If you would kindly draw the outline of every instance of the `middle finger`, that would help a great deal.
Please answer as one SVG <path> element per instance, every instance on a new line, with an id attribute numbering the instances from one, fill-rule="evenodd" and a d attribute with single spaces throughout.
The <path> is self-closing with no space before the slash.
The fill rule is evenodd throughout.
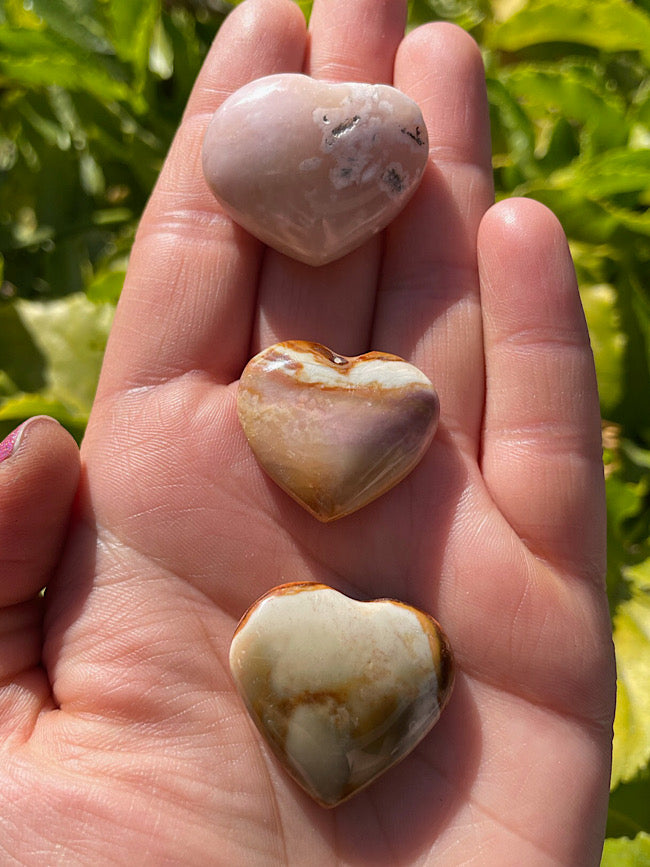
<path id="1" fill-rule="evenodd" d="M 376 235 L 356 250 L 339 260 L 320 267 L 310 267 L 268 249 L 260 283 L 258 314 L 252 349 L 253 353 L 275 341 L 293 338 L 315 340 L 329 346 L 337 352 L 352 355 L 367 351 L 381 256 L 381 237 Z M 313 77 L 333 81 L 361 81 L 375 83 L 392 83 L 394 57 L 404 32 L 406 16 L 406 0 L 315 0 L 310 25 L 310 42 L 303 72 Z"/>

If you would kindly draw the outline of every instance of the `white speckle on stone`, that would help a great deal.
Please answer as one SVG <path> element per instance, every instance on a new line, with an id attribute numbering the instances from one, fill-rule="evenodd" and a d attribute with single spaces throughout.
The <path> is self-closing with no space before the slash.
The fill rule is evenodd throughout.
<path id="1" fill-rule="evenodd" d="M 299 165 L 299 170 L 306 172 L 313 171 L 319 168 L 322 162 L 322 158 L 319 157 L 305 158 Z"/>
<path id="2" fill-rule="evenodd" d="M 361 177 L 361 183 L 367 183 L 375 179 L 379 171 L 380 166 L 376 163 L 373 163 L 364 171 Z"/>

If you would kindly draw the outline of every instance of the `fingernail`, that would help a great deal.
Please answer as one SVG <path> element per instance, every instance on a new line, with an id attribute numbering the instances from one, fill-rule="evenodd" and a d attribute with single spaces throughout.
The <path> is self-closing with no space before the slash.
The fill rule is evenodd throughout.
<path id="1" fill-rule="evenodd" d="M 23 424 L 11 432 L 0 444 L 0 463 L 11 456 L 17 447 L 22 431 Z"/>
<path id="2" fill-rule="evenodd" d="M 8 458 L 15 453 L 19 446 L 22 437 L 27 427 L 36 421 L 43 420 L 50 422 L 54 422 L 58 424 L 55 420 L 48 416 L 39 415 L 30 418 L 23 422 L 8 435 L 0 444 L 0 463 Z"/>

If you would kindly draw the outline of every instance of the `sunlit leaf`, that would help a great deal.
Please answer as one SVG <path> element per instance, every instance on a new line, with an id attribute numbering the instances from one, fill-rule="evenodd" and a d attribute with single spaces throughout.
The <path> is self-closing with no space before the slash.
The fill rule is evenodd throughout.
<path id="1" fill-rule="evenodd" d="M 605 52 L 639 51 L 646 61 L 650 58 L 650 17 L 642 10 L 626 0 L 529 0 L 526 6 L 493 30 L 490 37 L 491 47 L 513 52 L 542 43 L 578 43 Z"/>
<path id="2" fill-rule="evenodd" d="M 549 180 L 551 185 L 559 187 L 571 186 L 593 200 L 629 193 L 645 193 L 650 187 L 650 150 L 633 151 L 626 148 L 616 148 L 591 158 L 580 159 L 565 169 L 557 171 Z"/>
<path id="3" fill-rule="evenodd" d="M 629 526 L 643 511 L 645 498 L 648 492 L 648 485 L 646 480 L 633 481 L 628 479 L 620 463 L 620 453 L 615 452 L 611 457 L 614 463 L 608 465 L 606 475 L 607 509 L 607 590 L 611 612 L 615 612 L 621 602 L 629 599 L 629 584 L 625 577 L 625 570 L 632 561 L 635 539 L 631 537 Z M 620 430 L 616 435 L 620 437 Z"/>
<path id="4" fill-rule="evenodd" d="M 17 27 L 37 30 L 42 29 L 46 26 L 44 21 L 28 5 L 24 0 L 4 0 L 3 5 L 0 5 L 0 25 L 5 24 L 10 24 Z"/>
<path id="5" fill-rule="evenodd" d="M 132 63 L 138 73 L 143 73 L 148 64 L 149 52 L 150 45 L 160 13 L 160 0 L 139 0 L 135 2 L 131 0 L 110 0 L 105 7 L 112 44 L 119 57 Z"/>
<path id="6" fill-rule="evenodd" d="M 511 186 L 521 183 L 527 179 L 538 177 L 540 173 L 535 161 L 534 153 L 535 147 L 535 132 L 531 121 L 520 104 L 503 82 L 497 78 L 487 77 L 487 88 L 493 137 L 493 162 L 495 167 L 501 174 L 503 186 Z"/>
<path id="7" fill-rule="evenodd" d="M 603 201 L 602 206 L 616 221 L 620 225 L 634 232 L 645 235 L 650 235 L 650 208 L 640 211 L 629 208 L 620 207 L 608 201 Z"/>
<path id="8" fill-rule="evenodd" d="M 622 395 L 623 381 L 623 360 L 626 343 L 626 336 L 622 331 L 616 307 L 616 293 L 612 285 L 601 284 L 581 287 L 581 296 L 588 324 L 597 372 L 602 415 L 607 418 L 611 417 Z"/>
<path id="9" fill-rule="evenodd" d="M 566 166 L 554 171 L 543 180 L 536 180 L 519 188 L 517 192 L 538 198 L 550 206 L 560 218 L 569 234 L 580 240 L 601 243 L 610 241 L 614 233 L 622 227 L 645 235 L 650 233 L 650 212 L 645 204 L 645 197 L 650 185 L 650 150 L 633 151 L 626 148 L 614 148 L 593 157 L 579 157 Z"/>
<path id="10" fill-rule="evenodd" d="M 107 337 L 113 317 L 113 306 L 108 304 L 96 305 L 80 293 L 60 300 L 39 302 L 19 299 L 12 305 L 18 329 L 23 330 L 32 349 L 35 374 L 32 380 L 37 389 L 26 389 L 0 402 L 0 419 L 19 419 L 29 408 L 30 414 L 34 407 L 50 407 L 42 410 L 52 414 L 54 409 L 63 422 L 72 420 L 79 424 L 87 420 L 93 400 Z M 3 333 L 6 339 L 9 333 L 6 328 Z M 13 347 L 9 346 L 5 349 L 10 354 Z M 21 332 L 16 330 L 16 342 Z"/>
<path id="11" fill-rule="evenodd" d="M 610 243 L 620 224 L 615 215 L 611 213 L 599 202 L 593 201 L 580 190 L 575 189 L 565 182 L 560 185 L 552 184 L 546 179 L 541 179 L 524 184 L 515 189 L 516 194 L 529 196 L 538 200 L 548 206 L 560 219 L 566 232 L 573 239 L 594 244 L 605 244 Z"/>
<path id="12" fill-rule="evenodd" d="M 95 276 L 86 289 L 86 294 L 87 298 L 95 303 L 101 303 L 108 302 L 114 305 L 119 298 L 123 285 L 126 273 L 124 269 L 105 269 Z"/>
<path id="13" fill-rule="evenodd" d="M 624 838 L 616 839 L 606 839 L 600 867 L 650 867 L 650 834 L 641 833 L 633 839 Z"/>
<path id="14" fill-rule="evenodd" d="M 156 22 L 149 48 L 149 69 L 163 79 L 166 80 L 172 78 L 174 67 L 174 53 L 172 43 L 159 17 Z"/>
<path id="15" fill-rule="evenodd" d="M 564 118 L 581 130 L 581 149 L 585 155 L 626 144 L 630 131 L 630 122 L 625 101 L 620 95 L 613 93 L 603 70 L 583 63 L 563 62 L 539 64 L 521 63 L 504 69 L 500 75 L 514 98 L 520 101 L 526 112 L 538 124 L 540 148 L 543 148 L 543 136 L 551 124 L 555 124 L 559 118 Z"/>
<path id="16" fill-rule="evenodd" d="M 80 177 L 81 187 L 85 193 L 91 196 L 98 196 L 105 190 L 105 179 L 101 167 L 91 153 L 85 152 L 80 155 Z"/>
<path id="17" fill-rule="evenodd" d="M 115 64 L 100 55 L 93 54 L 79 55 L 72 46 L 62 41 L 57 35 L 47 31 L 20 31 L 0 26 L 0 83 L 10 81 L 21 85 L 45 87 L 56 85 L 73 91 L 84 90 L 103 100 L 115 99 L 134 102 L 134 96 L 128 82 Z"/>
<path id="18" fill-rule="evenodd" d="M 629 567 L 625 574 L 630 582 L 630 598 L 619 605 L 614 616 L 614 636 L 618 677 L 617 686 L 617 705 L 614 729 L 612 787 L 630 780 L 647 765 L 650 759 L 650 728 L 647 723 L 650 718 L 650 645 L 650 559 L 636 566 Z"/>
<path id="19" fill-rule="evenodd" d="M 409 0 L 409 22 L 412 27 L 433 20 L 441 20 L 452 21 L 470 31 L 490 14 L 490 3 L 486 0 Z"/>
<path id="20" fill-rule="evenodd" d="M 108 39 L 98 18 L 86 12 L 77 0 L 30 0 L 31 9 L 36 13 L 47 26 L 63 40 L 70 43 L 84 54 L 88 53 L 109 55 L 114 53 L 114 49 Z"/>

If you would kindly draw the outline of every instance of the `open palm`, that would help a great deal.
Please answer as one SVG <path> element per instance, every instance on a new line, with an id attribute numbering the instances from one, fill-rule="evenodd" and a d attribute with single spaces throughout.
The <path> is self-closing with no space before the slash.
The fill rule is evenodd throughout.
<path id="1" fill-rule="evenodd" d="M 74 451 L 64 432 L 45 422 L 28 427 L 22 447 L 0 469 L 6 509 L 0 518 L 2 540 L 21 518 L 26 529 L 5 549 L 0 620 L 2 849 L 11 864 L 291 864 L 597 865 L 607 804 L 614 676 L 604 585 L 604 515 L 598 403 L 591 354 L 565 238 L 553 216 L 533 201 L 511 200 L 492 207 L 489 131 L 481 56 L 468 35 L 450 25 L 426 25 L 402 40 L 406 0 L 316 0 L 308 36 L 298 7 L 288 0 L 247 0 L 226 20 L 198 81 L 184 119 L 141 224 L 86 439 L 79 486 Z M 439 724 L 407 759 L 359 796 L 329 812 L 313 804 L 280 769 L 253 728 L 232 685 L 226 661 L 237 619 L 259 595 L 281 582 L 319 580 L 360 598 L 393 595 L 438 617 L 455 649 L 458 671 L 455 693 Z M 224 217 L 201 176 L 201 140 L 210 116 L 229 93 L 253 78 L 279 71 L 304 71 L 319 78 L 393 83 L 420 104 L 429 130 L 432 158 L 416 196 L 389 229 L 337 263 L 314 270 L 268 250 Z M 236 381 L 249 357 L 273 341 L 292 338 L 316 340 L 347 356 L 375 349 L 402 355 L 427 373 L 441 396 L 441 427 L 425 459 L 407 480 L 358 514 L 322 526 L 270 482 L 253 459 L 235 415 Z M 37 589 L 47 583 L 43 629 Z M 64 510 L 77 490 L 70 523 Z"/>

